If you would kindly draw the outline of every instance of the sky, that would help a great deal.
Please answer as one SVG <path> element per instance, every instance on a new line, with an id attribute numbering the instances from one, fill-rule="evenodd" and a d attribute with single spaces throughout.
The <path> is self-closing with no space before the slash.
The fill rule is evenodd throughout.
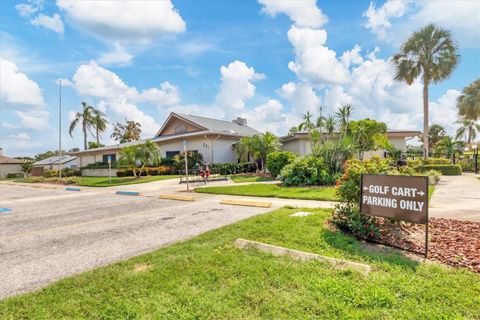
<path id="1" fill-rule="evenodd" d="M 451 31 L 457 45 L 461 61 L 449 79 L 430 86 L 430 122 L 444 125 L 450 134 L 454 133 L 457 115 L 455 101 L 463 88 L 480 77 L 480 0 L 442 0 L 422 1 L 400 0 L 375 1 L 279 0 L 182 0 L 118 1 L 28 0 L 22 1 L 2 0 L 0 4 L 0 146 L 8 156 L 27 156 L 58 148 L 58 133 L 62 130 L 62 147 L 67 150 L 84 145 L 80 128 L 68 135 L 69 123 L 84 101 L 106 113 L 109 125 L 101 140 L 105 145 L 114 143 L 110 137 L 113 123 L 127 119 L 141 122 L 144 138 L 153 137 L 171 111 L 231 120 L 239 116 L 247 118 L 249 125 L 261 131 L 270 131 L 278 135 L 285 135 L 291 126 L 297 125 L 305 111 L 311 111 L 318 117 L 321 107 L 324 115 L 332 114 L 346 103 L 353 105 L 353 118 L 359 119 L 367 117 L 385 122 L 391 130 L 422 130 L 422 86 L 419 80 L 409 85 L 394 80 L 395 72 L 391 59 L 411 33 L 431 22 Z M 59 127 L 59 80 L 62 84 L 62 115 Z"/>

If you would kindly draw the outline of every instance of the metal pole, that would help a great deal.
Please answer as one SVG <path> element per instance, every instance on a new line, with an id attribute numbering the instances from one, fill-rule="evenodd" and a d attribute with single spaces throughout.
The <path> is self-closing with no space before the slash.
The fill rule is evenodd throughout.
<path id="1" fill-rule="evenodd" d="M 429 222 L 428 208 L 429 204 L 428 196 L 429 186 L 429 181 L 427 176 L 426 178 L 426 190 L 427 194 L 426 203 L 426 215 L 427 217 L 425 233 L 425 259 L 429 258 L 428 257 L 428 240 Z"/>
<path id="2" fill-rule="evenodd" d="M 59 79 L 59 165 L 58 163 L 59 171 L 59 177 L 62 178 L 62 167 L 61 163 L 62 159 L 62 154 L 61 147 L 62 149 L 61 142 L 61 133 L 62 135 L 61 128 L 62 123 L 61 120 L 61 110 L 62 112 L 61 103 L 62 103 L 61 98 L 61 79 Z"/>
<path id="3" fill-rule="evenodd" d="M 185 161 L 185 172 L 186 178 L 187 192 L 189 192 L 189 185 L 188 168 L 188 157 L 186 144 L 186 140 L 183 140 L 183 146 L 185 157 L 184 155 Z"/>
<path id="4" fill-rule="evenodd" d="M 474 158 L 475 174 L 478 174 L 478 148 L 476 148 L 475 151 Z"/>

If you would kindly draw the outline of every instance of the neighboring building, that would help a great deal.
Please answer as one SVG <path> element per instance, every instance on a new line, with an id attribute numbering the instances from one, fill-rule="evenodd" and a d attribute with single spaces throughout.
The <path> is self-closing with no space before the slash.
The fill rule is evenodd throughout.
<path id="1" fill-rule="evenodd" d="M 23 162 L 22 160 L 11 158 L 3 155 L 3 150 L 4 149 L 0 148 L 0 179 L 5 179 L 9 173 L 22 173 L 21 166 Z"/>
<path id="2" fill-rule="evenodd" d="M 308 132 L 299 132 L 295 133 L 292 133 L 280 138 L 285 150 L 290 151 L 297 154 L 302 155 L 308 154 L 312 152 L 312 146 L 310 136 Z M 406 141 L 410 139 L 421 135 L 421 131 L 412 131 L 392 130 L 387 132 L 388 141 L 392 144 L 398 149 L 405 153 L 406 150 Z M 365 152 L 364 159 L 368 159 L 375 155 L 382 157 L 386 157 L 386 151 L 382 149 L 377 150 Z"/>
<path id="3" fill-rule="evenodd" d="M 59 156 L 54 156 L 35 162 L 33 165 L 34 168 L 43 168 L 43 170 L 58 170 L 59 164 Z M 78 159 L 76 156 L 68 155 L 63 155 L 61 159 L 61 165 L 62 169 L 67 168 L 77 169 L 78 167 Z"/>
<path id="4" fill-rule="evenodd" d="M 160 151 L 161 157 L 171 157 L 183 151 L 183 141 L 186 141 L 187 151 L 195 151 L 201 153 L 205 162 L 212 163 L 238 162 L 238 158 L 234 151 L 233 147 L 241 138 L 252 136 L 259 133 L 257 130 L 247 126 L 247 120 L 242 118 L 238 118 L 232 121 L 228 121 L 190 115 L 175 113 L 171 113 L 157 133 L 151 140 L 157 144 Z M 114 163 L 119 157 L 120 150 L 124 147 L 144 143 L 145 140 L 131 142 L 71 153 L 79 158 L 78 167 L 83 167 L 89 164 L 99 162 L 107 163 L 109 155 Z"/>

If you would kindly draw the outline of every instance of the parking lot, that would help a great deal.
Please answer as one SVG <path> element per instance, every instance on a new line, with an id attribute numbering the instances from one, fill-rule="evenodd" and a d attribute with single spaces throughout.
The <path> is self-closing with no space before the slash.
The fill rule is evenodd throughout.
<path id="1" fill-rule="evenodd" d="M 174 242 L 184 240 L 201 233 L 255 215 L 266 212 L 273 209 L 220 205 L 218 196 L 203 196 L 194 202 L 163 200 L 155 196 L 122 196 L 103 190 L 84 190 L 80 192 L 73 192 L 60 189 L 47 189 L 22 186 L 0 185 L 0 206 L 11 210 L 0 214 L 0 299 L 6 297 L 41 287 L 48 283 L 63 277 L 153 250 Z"/>

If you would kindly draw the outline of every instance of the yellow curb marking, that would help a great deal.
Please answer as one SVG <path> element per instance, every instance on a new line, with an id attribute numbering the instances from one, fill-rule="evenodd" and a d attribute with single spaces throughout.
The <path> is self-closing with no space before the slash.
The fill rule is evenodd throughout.
<path id="1" fill-rule="evenodd" d="M 172 200 L 187 201 L 195 201 L 195 198 L 192 196 L 173 195 L 172 195 L 160 195 L 159 198 L 162 199 Z"/>
<path id="2" fill-rule="evenodd" d="M 236 205 L 241 206 L 261 207 L 266 208 L 270 208 L 272 205 L 272 203 L 270 202 L 248 201 L 244 200 L 236 200 L 228 199 L 224 199 L 220 201 L 220 204 Z"/>

